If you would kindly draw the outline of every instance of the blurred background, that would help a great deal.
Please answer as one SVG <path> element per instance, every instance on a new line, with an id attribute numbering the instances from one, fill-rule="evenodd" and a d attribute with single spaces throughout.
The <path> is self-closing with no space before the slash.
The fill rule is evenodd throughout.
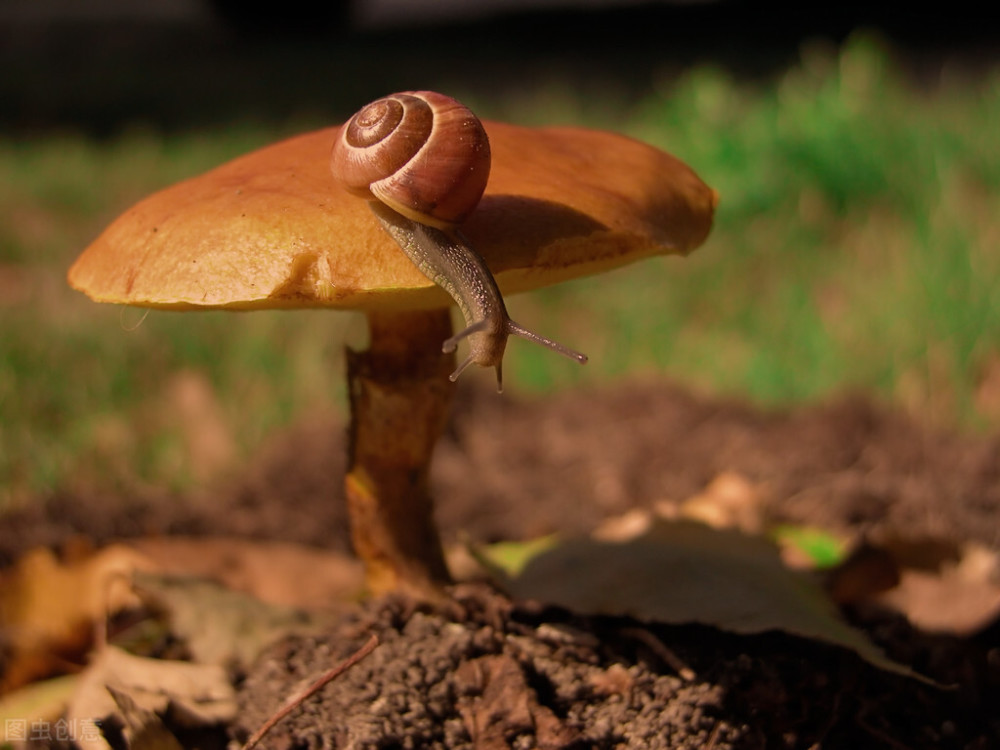
<path id="1" fill-rule="evenodd" d="M 363 322 L 347 313 L 148 313 L 92 303 L 65 284 L 65 271 L 77 254 L 117 215 L 150 192 L 288 135 L 342 121 L 365 102 L 392 91 L 429 87 L 462 99 L 484 117 L 530 124 L 572 123 L 621 131 L 676 153 L 722 194 L 716 227 L 707 245 L 687 259 L 667 258 L 509 301 L 513 317 L 591 355 L 582 369 L 535 347 L 512 345 L 505 363 L 508 397 L 666 377 L 697 391 L 785 407 L 855 390 L 933 423 L 968 431 L 995 431 L 1000 424 L 1000 94 L 997 26 L 960 1 L 917 15 L 908 4 L 699 2 L 360 0 L 253 2 L 219 0 L 0 0 L 0 511 L 24 505 L 63 486 L 183 488 L 239 463 L 269 434 L 306 414 L 343 412 L 343 346 L 364 341 Z"/>

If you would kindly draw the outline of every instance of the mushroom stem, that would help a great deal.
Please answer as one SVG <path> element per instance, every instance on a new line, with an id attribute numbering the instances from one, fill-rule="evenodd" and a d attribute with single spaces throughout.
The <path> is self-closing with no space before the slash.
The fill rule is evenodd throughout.
<path id="1" fill-rule="evenodd" d="M 434 446 L 444 430 L 454 386 L 446 377 L 454 369 L 455 355 L 441 355 L 440 342 L 454 333 L 448 308 L 428 311 L 368 312 L 370 343 L 367 352 L 347 351 L 351 419 L 346 490 L 352 538 L 356 552 L 365 563 L 367 583 L 373 593 L 404 589 L 422 598 L 439 598 L 441 586 L 450 581 L 433 515 L 433 505 L 429 487 L 429 466 Z"/>

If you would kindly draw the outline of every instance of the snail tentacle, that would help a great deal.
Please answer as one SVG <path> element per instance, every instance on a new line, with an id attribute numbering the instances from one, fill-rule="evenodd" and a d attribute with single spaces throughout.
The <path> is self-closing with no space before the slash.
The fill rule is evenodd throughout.
<path id="1" fill-rule="evenodd" d="M 480 320 L 468 326 L 461 331 L 443 342 L 442 349 L 442 353 L 451 353 L 456 351 L 458 344 L 461 340 L 486 329 L 488 324 L 487 320 Z"/>
<path id="2" fill-rule="evenodd" d="M 467 367 L 475 362 L 475 357 L 473 354 L 469 354 L 463 361 L 449 376 L 449 380 L 452 382 L 456 382 L 460 375 Z M 502 378 L 501 365 L 497 364 L 497 385 L 498 393 L 502 392 Z"/>
<path id="3" fill-rule="evenodd" d="M 588 356 L 547 337 L 543 336 L 523 327 L 512 320 L 507 318 L 507 331 L 508 335 L 514 335 L 541 345 L 582 364 L 588 362 Z"/>

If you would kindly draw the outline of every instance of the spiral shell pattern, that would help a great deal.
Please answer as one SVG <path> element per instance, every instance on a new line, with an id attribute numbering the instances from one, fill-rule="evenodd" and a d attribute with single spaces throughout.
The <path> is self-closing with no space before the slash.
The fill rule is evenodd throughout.
<path id="1" fill-rule="evenodd" d="M 353 194 L 380 201 L 411 220 L 445 229 L 462 223 L 477 206 L 488 181 L 490 166 L 490 152 L 488 138 L 482 124 L 471 111 L 452 98 L 433 92 L 421 91 L 393 94 L 366 105 L 342 127 L 331 154 L 331 169 L 335 179 Z"/>

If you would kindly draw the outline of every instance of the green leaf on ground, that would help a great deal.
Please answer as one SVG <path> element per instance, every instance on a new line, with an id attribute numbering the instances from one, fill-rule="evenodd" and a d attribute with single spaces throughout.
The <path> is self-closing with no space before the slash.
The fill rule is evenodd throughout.
<path id="1" fill-rule="evenodd" d="M 492 574 L 497 577 L 517 576 L 532 559 L 545 552 L 555 547 L 559 544 L 558 536 L 553 534 L 526 541 L 516 542 L 500 542 L 481 547 L 471 546 L 470 550 L 477 561 Z"/>
<path id="2" fill-rule="evenodd" d="M 844 561 L 848 548 L 847 544 L 841 539 L 825 530 L 812 527 L 787 525 L 779 525 L 771 531 L 771 536 L 780 544 L 791 546 L 801 553 L 817 568 L 822 569 L 833 567 Z"/>

